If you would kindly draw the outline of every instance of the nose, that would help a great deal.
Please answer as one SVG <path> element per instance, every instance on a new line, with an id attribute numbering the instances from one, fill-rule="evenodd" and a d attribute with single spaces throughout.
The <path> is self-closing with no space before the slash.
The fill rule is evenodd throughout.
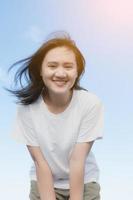
<path id="1" fill-rule="evenodd" d="M 62 68 L 58 68 L 56 72 L 55 71 L 55 76 L 58 77 L 62 78 L 66 77 L 66 73 L 64 69 Z"/>

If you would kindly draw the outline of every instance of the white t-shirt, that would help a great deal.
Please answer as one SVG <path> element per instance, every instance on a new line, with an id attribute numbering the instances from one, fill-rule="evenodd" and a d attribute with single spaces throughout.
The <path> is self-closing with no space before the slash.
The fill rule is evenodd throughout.
<path id="1" fill-rule="evenodd" d="M 12 133 L 12 137 L 19 142 L 23 143 L 27 145 L 35 146 L 39 146 L 52 171 L 53 178 L 54 182 L 54 187 L 58 188 L 69 189 L 69 159 L 73 148 L 76 143 L 88 142 L 99 139 L 103 138 L 104 111 L 104 107 L 100 99 L 94 94 L 88 91 L 82 90 L 75 90 L 74 88 L 72 98 L 67 108 L 63 112 L 56 114 L 50 112 L 48 108 L 43 99 L 42 95 L 40 95 L 36 102 L 29 105 L 18 105 L 17 110 L 15 121 L 13 127 Z M 92 151 L 90 151 L 86 158 L 84 178 L 84 184 L 93 181 L 98 182 L 99 178 L 99 169 Z M 29 175 L 31 180 L 37 180 L 35 166 L 33 161 L 30 171 Z"/>

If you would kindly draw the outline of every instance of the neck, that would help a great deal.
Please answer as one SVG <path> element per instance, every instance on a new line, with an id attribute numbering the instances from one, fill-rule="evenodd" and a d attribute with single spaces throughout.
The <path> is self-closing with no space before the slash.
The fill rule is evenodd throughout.
<path id="1" fill-rule="evenodd" d="M 62 108 L 66 106 L 70 103 L 73 93 L 73 91 L 68 91 L 67 94 L 63 94 L 59 95 L 60 94 L 55 94 L 48 92 L 48 93 L 45 97 L 45 99 L 44 99 L 47 104 L 53 107 L 58 108 Z"/>

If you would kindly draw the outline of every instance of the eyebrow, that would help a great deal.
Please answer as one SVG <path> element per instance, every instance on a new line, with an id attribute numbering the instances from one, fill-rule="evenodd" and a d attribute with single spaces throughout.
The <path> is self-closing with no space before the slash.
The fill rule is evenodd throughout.
<path id="1" fill-rule="evenodd" d="M 58 62 L 54 61 L 50 62 L 46 63 L 48 64 L 58 64 Z M 75 63 L 69 62 L 64 62 L 64 64 L 72 64 L 73 65 Z"/>

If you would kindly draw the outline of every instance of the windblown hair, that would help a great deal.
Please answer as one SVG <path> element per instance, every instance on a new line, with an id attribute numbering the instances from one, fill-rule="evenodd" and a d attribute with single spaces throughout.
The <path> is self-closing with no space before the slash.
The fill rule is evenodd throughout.
<path id="1" fill-rule="evenodd" d="M 44 83 L 41 76 L 40 75 L 42 64 L 43 61 L 47 53 L 52 49 L 58 47 L 66 47 L 74 52 L 77 64 L 78 77 L 77 78 L 72 88 L 70 89 L 75 89 L 80 90 L 82 89 L 88 91 L 82 87 L 80 87 L 80 79 L 83 74 L 85 70 L 85 60 L 82 54 L 78 48 L 75 43 L 70 37 L 68 33 L 67 32 L 64 36 L 63 34 L 60 36 L 58 35 L 45 41 L 39 49 L 32 55 L 31 56 L 16 62 L 8 69 L 8 73 L 15 65 L 21 64 L 21 66 L 14 76 L 14 80 L 15 84 L 19 79 L 20 84 L 22 88 L 20 89 L 15 90 L 11 90 L 7 88 L 5 88 L 6 90 L 16 96 L 19 100 L 17 103 L 24 104 L 22 105 L 27 105 L 31 104 L 36 101 L 43 91 L 43 92 L 47 92 L 47 88 Z M 26 80 L 27 84 L 27 85 L 23 87 L 22 82 L 22 76 L 23 74 Z"/>

